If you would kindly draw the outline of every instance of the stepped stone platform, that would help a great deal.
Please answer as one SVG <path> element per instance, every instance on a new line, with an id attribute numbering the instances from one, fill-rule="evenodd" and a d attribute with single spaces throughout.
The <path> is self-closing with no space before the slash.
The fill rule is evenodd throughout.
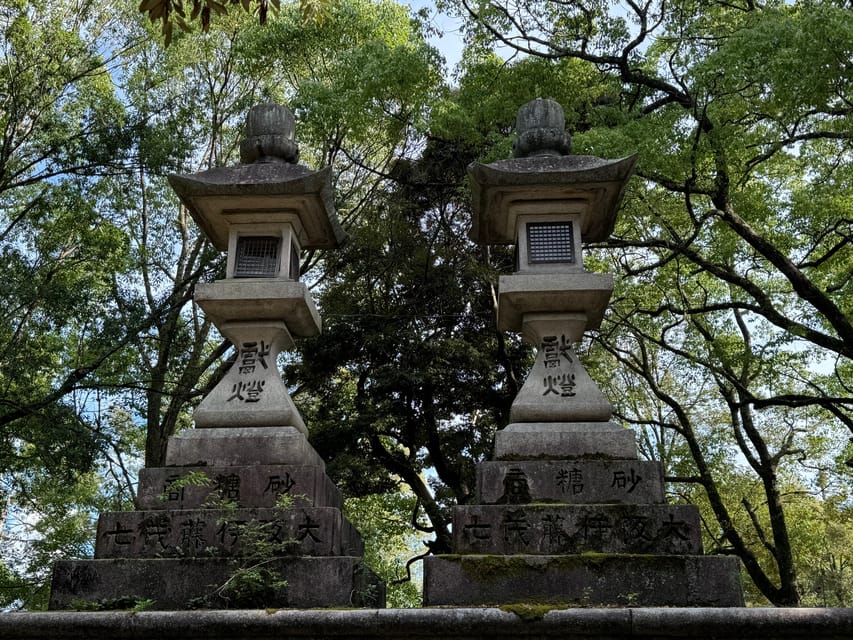
<path id="1" fill-rule="evenodd" d="M 323 463 L 301 432 L 292 427 L 191 430 L 170 439 L 166 456 L 172 466 L 144 469 L 139 476 L 138 511 L 101 513 L 95 543 L 95 559 L 60 561 L 54 565 L 50 609 L 76 608 L 81 602 L 98 603 L 130 598 L 151 600 L 153 609 L 221 608 L 253 606 L 251 597 L 236 596 L 226 588 L 234 575 L 256 564 L 270 579 L 255 603 L 276 607 L 384 607 L 384 584 L 362 562 L 364 547 L 361 536 L 341 513 L 342 495 L 325 473 Z M 268 546 L 270 558 L 254 558 L 252 547 L 260 542 Z M 276 506 L 282 495 L 291 497 L 291 506 Z M 204 455 L 216 462 L 204 466 Z M 234 447 L 235 439 L 245 446 Z M 251 464 L 260 457 L 263 464 Z"/>
<path id="2" fill-rule="evenodd" d="M 457 506 L 453 514 L 453 553 L 424 558 L 424 603 L 428 606 L 469 606 L 520 603 L 561 606 L 615 606 L 738 607 L 744 605 L 737 557 L 703 556 L 698 510 L 694 506 L 665 504 L 660 463 L 625 459 L 591 460 L 575 451 L 571 440 L 552 442 L 539 460 L 496 460 L 479 465 L 477 494 L 481 504 Z M 587 424 L 581 432 L 588 432 L 594 426 Z"/>

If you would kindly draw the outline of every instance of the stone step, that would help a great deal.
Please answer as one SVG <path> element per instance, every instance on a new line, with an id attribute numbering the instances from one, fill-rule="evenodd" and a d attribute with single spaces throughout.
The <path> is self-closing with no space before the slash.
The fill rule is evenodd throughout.
<path id="1" fill-rule="evenodd" d="M 430 556 L 424 559 L 424 606 L 469 606 L 502 605 L 515 603 L 558 604 L 566 606 L 633 606 L 740 607 L 744 605 L 737 557 L 679 555 L 679 556 L 586 554 L 562 556 L 540 556 L 452 555 Z"/>
<path id="2" fill-rule="evenodd" d="M 142 509 L 148 510 L 201 508 L 212 499 L 232 502 L 241 507 L 274 507 L 279 497 L 286 494 L 293 498 L 295 506 L 331 507 L 342 508 L 343 500 L 340 492 L 320 467 L 312 466 L 278 465 L 257 465 L 253 466 L 218 467 L 177 467 L 145 468 L 140 471 L 137 505 Z M 179 486 L 180 480 L 191 474 L 204 474 L 208 484 Z"/>
<path id="3" fill-rule="evenodd" d="M 168 439 L 165 466 L 208 466 L 299 465 L 315 466 L 325 469 L 325 463 L 309 442 L 304 434 L 294 427 L 249 427 L 188 429 Z"/>
<path id="4" fill-rule="evenodd" d="M 698 510 L 693 506 L 667 505 L 468 505 L 455 507 L 453 515 L 453 551 L 462 554 L 534 554 L 549 555 L 587 553 L 687 554 L 702 554 L 702 546 Z"/>
<path id="5" fill-rule="evenodd" d="M 248 566 L 234 559 L 206 558 L 107 559 L 59 561 L 54 567 L 49 609 L 74 608 L 77 602 L 101 602 L 134 596 L 152 600 L 151 609 L 160 610 L 198 608 L 214 609 L 231 608 L 385 607 L 385 586 L 372 571 L 363 565 L 360 556 L 278 558 L 257 567 L 268 575 L 269 582 L 287 582 L 268 589 L 244 589 L 242 597 L 232 587 L 236 587 L 235 572 Z"/>
<path id="6" fill-rule="evenodd" d="M 533 502 L 548 502 L 572 504 L 591 503 L 651 504 L 664 502 L 664 488 L 662 466 L 657 462 L 633 460 L 556 460 L 552 461 L 499 461 L 483 462 L 478 465 L 478 504 L 521 504 Z"/>
<path id="7" fill-rule="evenodd" d="M 494 460 L 556 460 L 579 459 L 621 459 L 634 460 L 638 459 L 635 433 L 612 422 L 543 423 L 513 423 L 495 433 Z"/>
<path id="8" fill-rule="evenodd" d="M 105 512 L 99 518 L 95 548 L 95 558 L 123 558 L 239 556 L 254 552 L 249 546 L 254 539 L 275 545 L 272 555 L 338 556 L 363 554 L 363 542 L 360 535 L 338 509 L 326 507 L 274 509 L 263 508 L 223 510 L 211 509 L 161 511 Z"/>

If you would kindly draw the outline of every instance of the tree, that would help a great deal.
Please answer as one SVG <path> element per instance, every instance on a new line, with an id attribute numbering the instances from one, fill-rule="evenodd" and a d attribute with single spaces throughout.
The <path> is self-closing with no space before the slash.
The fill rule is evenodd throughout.
<path id="1" fill-rule="evenodd" d="M 583 89 L 585 79 L 577 65 L 569 64 L 557 82 L 550 66 L 533 61 L 510 70 L 511 80 L 500 83 L 501 89 L 479 87 L 475 79 L 489 81 L 501 62 L 488 56 L 469 73 L 475 80 L 433 106 L 429 135 L 418 158 L 398 160 L 386 186 L 351 226 L 349 244 L 326 258 L 324 282 L 319 300 L 324 319 L 324 335 L 303 345 L 299 361 L 285 377 L 298 381 L 303 396 L 310 393 L 309 416 L 313 441 L 349 495 L 361 495 L 406 483 L 418 500 L 415 521 L 425 516 L 425 529 L 435 537 L 427 544 L 432 552 L 450 552 L 450 506 L 474 499 L 475 465 L 490 454 L 495 430 L 507 423 L 511 403 L 531 355 L 516 336 L 506 336 L 495 330 L 495 271 L 511 269 L 512 256 L 504 250 L 484 251 L 466 238 L 471 206 L 464 185 L 467 165 L 479 156 L 501 157 L 509 153 L 509 132 L 517 104 L 535 97 L 537 78 L 546 87 L 557 86 L 568 95 L 574 93 L 579 110 L 590 94 Z"/>
<path id="2" fill-rule="evenodd" d="M 769 601 L 780 606 L 800 604 L 797 555 L 783 489 L 785 476 L 796 470 L 815 481 L 818 472 L 849 480 L 849 472 L 826 448 L 843 449 L 843 435 L 853 429 L 851 387 L 852 333 L 849 278 L 851 221 L 842 204 L 850 194 L 850 16 L 845 8 L 832 2 L 718 4 L 703 2 L 626 4 L 620 14 L 599 3 L 463 3 L 479 43 L 499 43 L 533 58 L 589 64 L 611 88 L 579 124 L 576 150 L 611 157 L 640 152 L 640 161 L 615 234 L 601 258 L 622 275 L 609 316 L 596 342 L 628 376 L 617 394 L 619 416 L 629 423 L 666 437 L 657 441 L 666 450 L 690 452 L 669 479 L 701 485 L 714 516 L 716 549 L 739 555 L 751 580 Z M 759 481 L 764 499 L 728 500 L 721 474 L 722 462 L 741 464 Z"/>
<path id="3" fill-rule="evenodd" d="M 4 605 L 17 600 L 36 606 L 46 595 L 39 588 L 53 555 L 84 547 L 92 534 L 90 511 L 98 474 L 120 473 L 121 459 L 133 446 L 118 434 L 126 431 L 79 385 L 129 344 L 134 335 L 117 312 L 114 279 L 127 272 L 130 263 L 128 234 L 102 204 L 104 180 L 125 170 L 120 153 L 134 125 L 117 96 L 110 75 L 131 43 L 121 34 L 114 19 L 95 2 L 47 3 L 4 2 L 1 7 L 3 74 L 0 85 L 0 259 L 5 275 L 0 290 L 0 505 L 4 526 L 0 538 L 4 561 L 0 600 Z M 17 538 L 30 537 L 31 546 Z"/>
<path id="4" fill-rule="evenodd" d="M 6 355 L 0 379 L 7 391 L 0 423 L 5 426 L 0 454 L 4 523 L 21 523 L 3 532 L 7 600 L 38 607 L 49 559 L 37 547 L 77 555 L 89 552 L 93 513 L 104 508 L 121 509 L 132 500 L 136 467 L 143 452 L 147 466 L 162 465 L 167 439 L 190 422 L 191 408 L 229 364 L 221 359 L 230 347 L 191 303 L 195 283 L 216 278 L 223 263 L 177 203 L 164 178 L 169 172 L 192 172 L 233 161 L 247 108 L 265 99 L 289 100 L 305 109 L 326 108 L 324 119 L 318 112 L 302 141 L 303 157 L 337 166 L 341 209 L 356 218 L 422 113 L 424 100 L 439 79 L 434 53 L 424 44 L 405 10 L 391 3 L 343 2 L 327 22 L 304 29 L 298 11 L 283 10 L 264 32 L 247 29 L 253 19 L 239 12 L 221 19 L 205 34 L 178 34 L 167 51 L 155 41 L 134 6 L 110 12 L 93 0 L 74 13 L 64 5 L 53 7 L 43 26 L 25 6 L 9 6 L 8 65 L 41 73 L 27 94 L 19 76 L 11 100 L 32 105 L 17 110 L 32 120 L 7 126 L 8 168 L 22 167 L 3 190 L 8 202 L 21 203 L 10 215 L 3 245 L 9 270 L 21 276 L 4 284 Z M 62 499 L 76 516 L 72 529 L 59 516 Z M 310 254 L 302 267 L 310 279 L 322 256 Z M 64 489 L 48 496 L 44 476 L 55 477 Z M 346 57 L 368 62 L 361 76 L 353 74 Z M 284 68 L 262 48 L 289 52 Z M 28 64 L 16 49 L 44 58 Z M 44 138 L 48 120 L 55 125 L 55 138 Z M 34 38 L 35 26 L 44 31 L 43 43 Z M 106 63 L 97 50 L 115 52 Z M 299 37 L 300 50 L 287 49 Z M 80 56 L 83 72 L 71 64 Z M 324 96 L 343 97 L 332 105 Z M 24 135 L 21 144 L 8 136 Z"/>
<path id="5" fill-rule="evenodd" d="M 324 334 L 302 346 L 300 362 L 290 367 L 303 389 L 310 389 L 313 400 L 308 411 L 314 444 L 330 465 L 330 473 L 342 479 L 350 496 L 386 490 L 401 481 L 409 486 L 426 514 L 435 539 L 429 544 L 433 550 L 450 550 L 450 504 L 472 500 L 474 489 L 474 462 L 487 453 L 496 424 L 507 415 L 510 398 L 500 386 L 493 363 L 500 349 L 498 336 L 491 324 L 493 308 L 488 281 L 462 231 L 468 214 L 457 189 L 469 157 L 465 149 L 436 142 L 428 145 L 421 160 L 399 162 L 395 172 L 399 186 L 382 201 L 364 213 L 344 249 L 327 257 L 325 282 L 320 298 L 324 316 Z M 431 489 L 423 474 L 432 468 L 437 477 Z"/>
<path id="6" fill-rule="evenodd" d="M 364 500 L 351 511 L 375 541 L 386 531 L 368 516 L 374 506 L 393 515 L 395 536 L 405 510 L 435 552 L 449 550 L 450 505 L 472 500 L 475 464 L 486 457 L 532 355 L 516 336 L 499 334 L 494 327 L 494 281 L 513 264 L 508 251 L 475 247 L 467 238 L 466 164 L 508 157 L 516 108 L 536 96 L 554 97 L 564 105 L 578 152 L 612 157 L 639 152 L 638 178 L 632 181 L 614 238 L 591 251 L 590 268 L 620 274 L 610 313 L 599 334 L 582 345 L 588 367 L 617 403 L 618 417 L 638 430 L 643 451 L 665 462 L 673 496 L 701 506 L 709 550 L 740 555 L 755 588 L 750 592 L 775 604 L 849 603 L 849 472 L 851 416 L 850 200 L 850 15 L 832 2 L 735 6 L 697 2 L 628 4 L 620 14 L 599 3 L 463 4 L 473 16 L 458 87 L 445 87 L 439 55 L 425 43 L 424 26 L 393 2 L 326 2 L 323 20 L 306 21 L 295 3 L 284 6 L 259 29 L 254 17 L 230 3 L 185 3 L 186 21 L 221 12 L 200 34 L 176 31 L 165 49 L 142 12 L 180 2 L 109 5 L 96 1 L 41 4 L 0 2 L 6 68 L 16 72 L 0 79 L 0 218 L 0 255 L 7 274 L 0 298 L 0 466 L 4 519 L 30 527 L 21 544 L 4 528 L 0 598 L 37 603 L 51 554 L 86 553 L 93 511 L 128 504 L 142 451 L 149 466 L 161 464 L 168 437 L 190 423 L 192 406 L 221 375 L 229 347 L 191 303 L 195 283 L 217 278 L 223 265 L 172 196 L 163 177 L 232 162 L 245 110 L 265 98 L 295 107 L 302 158 L 310 166 L 333 166 L 337 208 L 351 237 L 340 251 L 306 253 L 300 270 L 319 298 L 326 333 L 301 345 L 285 376 L 332 476 L 348 495 Z M 525 54 L 507 62 L 492 50 L 496 42 Z M 400 564 L 391 562 L 387 575 L 402 577 Z"/>
<path id="7" fill-rule="evenodd" d="M 412 608 L 420 606 L 422 599 L 420 591 L 411 578 L 411 557 L 420 545 L 424 534 L 419 534 L 412 525 L 411 515 L 415 509 L 416 498 L 409 492 L 394 491 L 387 493 L 376 493 L 357 498 L 349 498 L 345 501 L 344 514 L 360 533 L 365 543 L 364 563 L 374 571 L 386 584 L 386 603 L 389 608 Z"/>
<path id="8" fill-rule="evenodd" d="M 165 45 L 169 46 L 172 40 L 175 24 L 184 32 L 192 32 L 194 22 L 198 21 L 203 32 L 208 32 L 213 15 L 224 16 L 229 13 L 229 6 L 239 5 L 245 12 L 256 14 L 260 25 L 265 25 L 269 14 L 275 15 L 281 7 L 280 0 L 191 0 L 191 6 L 185 7 L 183 0 L 143 0 L 139 6 L 139 11 L 147 16 L 151 23 L 160 22 Z M 300 9 L 304 20 L 324 21 L 328 14 L 331 0 L 300 0 Z M 190 6 L 190 0 L 186 3 Z"/>

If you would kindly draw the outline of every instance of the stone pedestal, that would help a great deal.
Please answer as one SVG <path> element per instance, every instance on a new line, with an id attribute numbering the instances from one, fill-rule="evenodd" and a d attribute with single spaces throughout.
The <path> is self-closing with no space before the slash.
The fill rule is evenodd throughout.
<path id="1" fill-rule="evenodd" d="M 298 428 L 195 429 L 170 439 L 167 453 L 168 467 L 141 470 L 137 502 L 140 511 L 101 513 L 98 524 L 94 560 L 59 561 L 54 567 L 50 609 L 74 608 L 80 601 L 107 603 L 142 598 L 153 601 L 153 609 L 256 607 L 384 607 L 384 584 L 362 563 L 363 543 L 359 534 L 341 513 L 342 495 L 324 472 L 323 462 Z M 250 587 L 236 586 L 247 570 L 256 572 L 261 581 Z M 282 507 L 282 496 L 289 496 L 287 508 Z"/>
<path id="2" fill-rule="evenodd" d="M 611 423 L 545 424 L 515 424 L 496 434 L 496 460 L 479 464 L 477 483 L 478 504 L 455 507 L 453 518 L 453 554 L 425 558 L 423 599 L 426 606 L 451 605 L 457 606 L 532 603 L 579 606 L 744 606 L 737 558 L 703 555 L 698 510 L 693 506 L 665 504 L 661 464 L 637 459 L 634 434 Z"/>
<path id="3" fill-rule="evenodd" d="M 363 565 L 357 556 L 273 558 L 262 569 L 282 578 L 274 584 L 238 598 L 229 588 L 222 589 L 243 567 L 241 561 L 221 558 L 161 558 L 144 560 L 117 559 L 64 561 L 55 565 L 50 609 L 73 609 L 80 601 L 108 603 L 131 594 L 132 598 L 145 598 L 154 602 L 151 610 L 217 609 L 244 608 L 260 609 L 333 607 L 338 608 L 364 607 L 369 608 L 382 607 L 384 600 L 384 585 Z M 125 599 L 122 607 L 126 608 L 131 599 Z"/>

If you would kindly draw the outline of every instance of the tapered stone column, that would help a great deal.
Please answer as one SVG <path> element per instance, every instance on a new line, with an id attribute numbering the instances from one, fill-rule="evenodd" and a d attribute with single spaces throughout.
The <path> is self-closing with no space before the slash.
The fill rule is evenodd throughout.
<path id="1" fill-rule="evenodd" d="M 570 155 L 561 106 L 550 100 L 536 100 L 520 108 L 515 158 L 486 165 L 474 163 L 469 168 L 474 199 L 472 237 L 485 244 L 516 244 L 518 260 L 516 272 L 499 277 L 497 325 L 500 330 L 517 332 L 537 350 L 536 359 L 511 408 L 510 423 L 496 434 L 493 460 L 478 465 L 477 504 L 455 507 L 453 519 L 453 554 L 425 558 L 425 605 L 494 605 L 523 602 L 576 606 L 740 606 L 743 601 L 736 558 L 703 556 L 698 511 L 692 506 L 666 505 L 661 464 L 639 460 L 634 433 L 611 420 L 612 407 L 573 351 L 585 332 L 599 328 L 614 286 L 612 276 L 585 271 L 582 256 L 582 243 L 605 240 L 614 228 L 617 209 L 636 159 L 611 160 Z"/>

